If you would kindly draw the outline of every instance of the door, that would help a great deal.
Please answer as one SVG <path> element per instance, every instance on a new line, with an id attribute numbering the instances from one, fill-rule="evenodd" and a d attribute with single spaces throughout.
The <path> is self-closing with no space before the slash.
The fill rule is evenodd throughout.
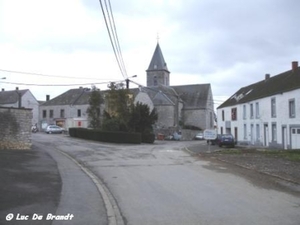
<path id="1" fill-rule="evenodd" d="M 282 127 L 282 134 L 283 148 L 286 149 L 287 149 L 287 131 L 286 127 Z"/>
<path id="2" fill-rule="evenodd" d="M 291 148 L 294 149 L 300 149 L 300 128 L 292 128 L 291 131 Z"/>

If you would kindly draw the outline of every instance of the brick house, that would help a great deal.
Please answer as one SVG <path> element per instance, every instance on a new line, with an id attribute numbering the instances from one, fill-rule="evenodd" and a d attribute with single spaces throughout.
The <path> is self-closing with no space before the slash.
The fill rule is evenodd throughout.
<path id="1" fill-rule="evenodd" d="M 273 148 L 294 149 L 300 149 L 300 71 L 298 66 L 298 62 L 292 62 L 292 69 L 272 77 L 268 74 L 265 75 L 265 79 L 240 89 L 222 104 L 217 108 L 218 133 L 232 133 L 239 144 L 262 146 Z"/>

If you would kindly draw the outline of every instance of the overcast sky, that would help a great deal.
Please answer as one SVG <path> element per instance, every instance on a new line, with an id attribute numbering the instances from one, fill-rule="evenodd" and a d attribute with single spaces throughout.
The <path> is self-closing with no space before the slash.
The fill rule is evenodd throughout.
<path id="1" fill-rule="evenodd" d="M 300 42 L 299 17 L 300 1 L 296 0 L 153 0 L 111 0 L 118 35 L 128 76 L 139 75 L 132 79 L 146 86 L 146 72 L 157 43 L 157 32 L 159 36 L 159 43 L 171 74 L 170 83 L 174 85 L 211 83 L 215 102 L 217 105 L 242 87 L 264 79 L 266 72 L 273 76 L 291 69 L 291 62 L 300 60 Z M 32 75 L 0 71 L 0 78 L 7 77 L 0 81 L 0 87 L 10 91 L 17 86 L 21 89 L 30 89 L 38 100 L 45 100 L 45 96 L 49 94 L 52 98 L 70 89 L 81 86 L 88 87 L 92 85 L 79 85 L 87 83 L 98 83 L 123 79 L 114 56 L 98 0 L 0 0 L 0 70 L 20 71 L 50 75 L 74 77 L 71 79 Z M 75 86 L 59 87 L 48 87 L 14 84 L 76 84 Z M 103 90 L 106 85 L 95 85 Z"/>

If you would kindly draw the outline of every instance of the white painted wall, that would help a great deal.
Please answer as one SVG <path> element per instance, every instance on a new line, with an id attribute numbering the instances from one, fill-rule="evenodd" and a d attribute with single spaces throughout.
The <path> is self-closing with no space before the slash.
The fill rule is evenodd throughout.
<path id="1" fill-rule="evenodd" d="M 237 104 L 238 105 L 217 109 L 218 131 L 220 134 L 223 126 L 223 133 L 226 133 L 226 123 L 230 129 L 232 134 L 235 136 L 234 129 L 236 126 L 238 130 L 237 135 L 237 141 L 244 144 L 263 145 L 280 148 L 284 145 L 288 148 L 300 148 L 300 146 L 291 146 L 292 138 L 291 129 L 296 128 L 300 128 L 300 89 L 260 99 L 245 103 Z M 295 99 L 295 112 L 296 114 L 294 118 L 290 118 L 289 113 L 289 99 Z M 276 117 L 271 117 L 271 99 L 276 98 Z M 237 121 L 231 121 L 231 108 L 237 108 Z M 272 140 L 272 124 L 276 124 L 276 140 Z M 254 117 L 250 119 L 250 105 L 253 104 Z M 256 103 L 259 103 L 259 116 L 256 118 Z M 243 110 L 245 104 L 246 110 L 246 118 L 243 117 Z M 224 111 L 224 121 L 222 118 L 222 111 Z M 246 134 L 244 133 L 244 126 L 246 126 Z M 256 129 L 258 125 L 260 129 Z M 265 134 L 265 130 L 269 131 Z"/>

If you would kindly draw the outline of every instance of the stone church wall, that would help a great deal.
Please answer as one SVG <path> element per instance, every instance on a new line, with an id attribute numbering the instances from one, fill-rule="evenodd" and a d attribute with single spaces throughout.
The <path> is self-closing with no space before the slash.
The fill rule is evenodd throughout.
<path id="1" fill-rule="evenodd" d="M 163 105 L 159 106 L 155 106 L 156 110 L 158 114 L 158 119 L 157 123 L 156 123 L 159 128 L 164 128 L 173 127 L 174 125 L 174 116 L 175 118 L 174 111 L 174 106 L 172 105 Z"/>
<path id="2" fill-rule="evenodd" d="M 206 114 L 206 110 L 198 109 L 192 109 L 190 110 L 184 110 L 183 115 L 183 119 L 184 125 L 196 126 L 197 127 L 203 130 L 207 129 L 207 122 L 206 120 L 208 119 Z"/>
<path id="3" fill-rule="evenodd" d="M 23 108 L 12 108 L 0 107 L 0 149 L 31 149 L 31 137 L 32 115 L 32 110 Z"/>

